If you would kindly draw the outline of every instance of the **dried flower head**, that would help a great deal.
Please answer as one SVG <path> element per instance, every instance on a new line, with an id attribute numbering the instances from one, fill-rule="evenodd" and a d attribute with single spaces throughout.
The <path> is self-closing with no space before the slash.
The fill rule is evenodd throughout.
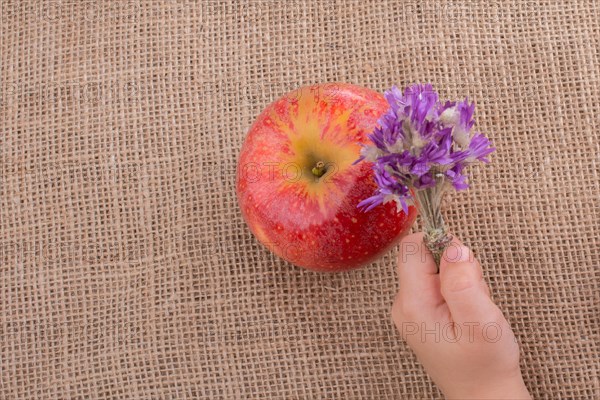
<path id="1" fill-rule="evenodd" d="M 473 117 L 475 105 L 466 99 L 461 102 L 440 101 L 438 94 L 433 89 L 431 84 L 416 84 L 408 87 L 402 92 L 395 86 L 385 93 L 385 97 L 390 106 L 388 110 L 380 119 L 377 127 L 369 137 L 373 145 L 364 145 L 358 162 L 364 160 L 372 162 L 378 188 L 373 196 L 366 199 L 359 203 L 358 207 L 367 211 L 383 203 L 395 201 L 399 210 L 408 211 L 408 205 L 416 203 L 426 227 L 426 238 L 429 233 L 437 238 L 437 247 L 443 247 L 440 241 L 450 242 L 439 211 L 442 196 L 450 187 L 460 191 L 468 188 L 465 166 L 482 161 L 489 162 L 486 156 L 494 151 L 489 140 L 479 132 L 473 132 L 475 123 Z"/>

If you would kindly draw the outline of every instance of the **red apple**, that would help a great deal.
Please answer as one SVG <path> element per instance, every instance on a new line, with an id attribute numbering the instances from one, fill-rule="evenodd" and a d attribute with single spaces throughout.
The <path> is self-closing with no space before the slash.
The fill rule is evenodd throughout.
<path id="1" fill-rule="evenodd" d="M 360 144 L 369 142 L 367 136 L 375 127 L 379 118 L 389 107 L 381 93 L 355 85 L 339 83 L 329 83 L 301 88 L 278 99 L 263 111 L 252 126 L 242 147 L 237 170 L 237 194 L 242 213 L 251 230 L 258 240 L 279 256 L 298 266 L 320 271 L 340 271 L 359 267 L 371 262 L 389 250 L 408 231 L 416 216 L 416 210 L 412 206 L 407 214 L 397 211 L 394 201 L 378 207 L 366 213 L 357 208 L 358 202 L 372 195 L 376 188 L 370 163 L 364 162 L 352 165 L 359 158 Z"/>

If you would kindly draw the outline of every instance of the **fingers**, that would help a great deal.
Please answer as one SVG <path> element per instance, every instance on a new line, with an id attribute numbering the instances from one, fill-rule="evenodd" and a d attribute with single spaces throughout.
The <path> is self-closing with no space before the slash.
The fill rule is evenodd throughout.
<path id="1" fill-rule="evenodd" d="M 423 233 L 415 233 L 407 236 L 403 238 L 400 244 L 400 249 L 398 257 L 398 270 L 400 287 L 398 301 L 405 305 L 416 305 L 416 308 L 421 305 L 430 306 L 443 302 L 440 292 L 439 280 L 439 276 L 436 272 L 436 268 L 434 260 L 423 244 Z"/>
<path id="2" fill-rule="evenodd" d="M 499 310 L 489 297 L 489 289 L 484 281 L 480 264 L 474 257 L 470 249 L 455 239 L 445 251 L 441 261 L 440 270 L 440 279 L 441 293 L 447 304 L 454 321 L 460 323 L 478 322 L 494 320 L 498 317 Z"/>

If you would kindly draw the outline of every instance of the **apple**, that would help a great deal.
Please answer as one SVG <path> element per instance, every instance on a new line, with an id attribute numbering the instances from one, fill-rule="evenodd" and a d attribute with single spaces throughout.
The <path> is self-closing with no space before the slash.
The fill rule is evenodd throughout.
<path id="1" fill-rule="evenodd" d="M 365 213 L 357 208 L 358 202 L 372 195 L 376 187 L 373 177 L 372 164 L 367 162 L 353 163 L 359 158 L 360 144 L 369 142 L 367 135 L 376 127 L 378 119 L 389 107 L 382 94 L 366 88 L 344 83 L 328 83 L 300 88 L 276 100 L 261 113 L 249 130 L 238 160 L 236 182 L 237 197 L 243 216 L 255 237 L 274 253 L 295 265 L 318 271 L 342 271 L 363 266 L 373 261 L 393 247 L 412 225 L 416 217 L 416 209 L 412 206 L 407 214 L 398 209 L 393 201 Z"/>

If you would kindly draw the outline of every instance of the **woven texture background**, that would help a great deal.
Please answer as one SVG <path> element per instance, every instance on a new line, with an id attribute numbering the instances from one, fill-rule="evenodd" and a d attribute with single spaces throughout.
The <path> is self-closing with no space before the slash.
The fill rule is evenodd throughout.
<path id="1" fill-rule="evenodd" d="M 600 5 L 595 1 L 414 2 L 357 0 L 141 1 L 87 2 L 2 0 L 0 139 L 0 399 L 171 399 L 200 398 L 255 399 L 427 399 L 441 396 L 394 329 L 388 313 L 397 287 L 393 252 L 363 270 L 331 275 L 307 272 L 276 259 L 252 237 L 237 207 L 234 189 L 236 159 L 247 129 L 262 109 L 281 94 L 300 85 L 329 81 L 351 82 L 382 91 L 392 84 L 431 81 L 446 98 L 469 96 L 478 103 L 477 122 L 498 148 L 491 165 L 473 170 L 474 189 L 449 197 L 445 211 L 452 230 L 478 253 L 496 300 L 511 322 L 521 344 L 523 368 L 528 387 L 536 399 L 599 399 L 600 229 Z"/>

